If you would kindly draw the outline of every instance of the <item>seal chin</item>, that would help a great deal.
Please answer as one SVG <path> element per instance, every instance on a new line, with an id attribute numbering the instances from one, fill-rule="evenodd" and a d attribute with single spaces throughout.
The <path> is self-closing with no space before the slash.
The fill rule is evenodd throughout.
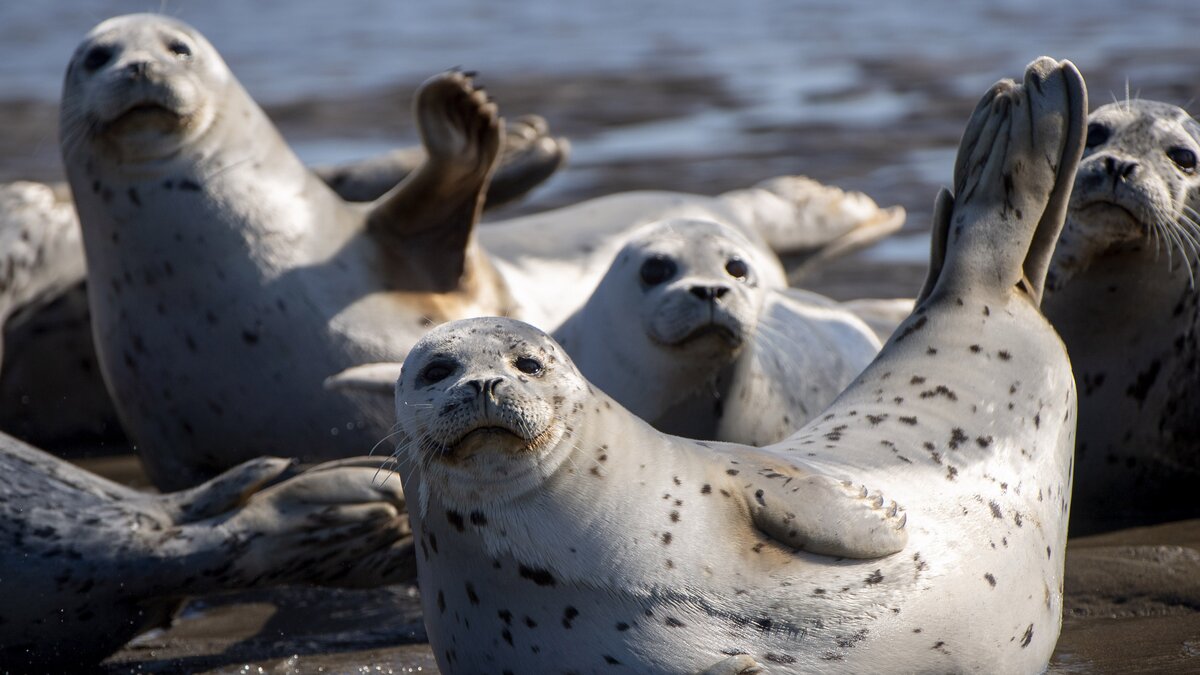
<path id="1" fill-rule="evenodd" d="M 674 331 L 663 335 L 663 331 L 651 329 L 648 334 L 652 341 L 665 348 L 679 350 L 706 350 L 735 351 L 741 347 L 745 341 L 745 329 L 737 322 L 715 319 L 685 330 Z"/>
<path id="2" fill-rule="evenodd" d="M 1144 219 L 1140 217 L 1134 208 L 1110 199 L 1098 198 L 1082 202 L 1072 208 L 1074 219 L 1094 225 L 1117 230 L 1127 230 L 1131 235 L 1149 233 Z"/>

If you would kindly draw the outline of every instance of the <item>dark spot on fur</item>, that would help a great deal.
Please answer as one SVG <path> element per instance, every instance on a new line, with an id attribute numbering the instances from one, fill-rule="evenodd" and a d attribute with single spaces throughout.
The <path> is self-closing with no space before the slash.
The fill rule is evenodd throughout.
<path id="1" fill-rule="evenodd" d="M 984 577 L 990 585 L 993 589 L 996 585 L 996 580 L 994 576 L 990 573 L 985 573 Z"/>
<path id="2" fill-rule="evenodd" d="M 1031 642 L 1033 634 L 1033 624 L 1030 624 L 1025 632 L 1023 636 L 1020 644 L 1022 648 L 1028 647 Z"/>
<path id="3" fill-rule="evenodd" d="M 952 429 L 951 437 L 948 444 L 951 449 L 957 449 L 962 444 L 966 443 L 969 439 L 965 433 L 961 428 L 956 427 Z"/>
<path id="4" fill-rule="evenodd" d="M 556 579 L 548 570 L 542 569 L 531 568 L 524 565 L 519 565 L 519 575 L 523 578 L 529 579 L 539 586 L 556 586 Z"/>
<path id="5" fill-rule="evenodd" d="M 179 185 L 180 189 L 184 190 L 193 191 L 201 191 L 201 186 L 197 183 L 187 179 L 185 179 L 180 181 Z"/>
<path id="6" fill-rule="evenodd" d="M 470 582 L 466 582 L 465 586 L 465 590 L 470 604 L 476 606 L 480 604 L 480 600 L 474 589 L 472 584 Z"/>
<path id="7" fill-rule="evenodd" d="M 470 517 L 471 524 L 481 527 L 487 525 L 488 520 L 482 512 L 476 510 L 471 512 Z"/>
<path id="8" fill-rule="evenodd" d="M 914 416 L 908 417 L 902 416 L 897 418 L 899 421 L 907 425 L 914 426 L 918 423 L 918 418 Z"/>
<path id="9" fill-rule="evenodd" d="M 881 572 L 881 569 L 877 569 L 865 579 L 865 582 L 870 585 L 877 584 L 883 581 L 884 577 Z"/>
<path id="10" fill-rule="evenodd" d="M 463 516 L 455 511 L 447 509 L 446 514 L 447 521 L 460 533 L 464 531 L 465 527 Z"/>
<path id="11" fill-rule="evenodd" d="M 684 623 L 672 617 L 668 617 L 664 620 L 664 624 L 669 627 L 678 628 L 685 627 Z"/>
<path id="12" fill-rule="evenodd" d="M 571 629 L 573 620 L 579 615 L 578 610 L 572 606 L 567 606 L 564 610 L 562 621 L 563 628 Z"/>

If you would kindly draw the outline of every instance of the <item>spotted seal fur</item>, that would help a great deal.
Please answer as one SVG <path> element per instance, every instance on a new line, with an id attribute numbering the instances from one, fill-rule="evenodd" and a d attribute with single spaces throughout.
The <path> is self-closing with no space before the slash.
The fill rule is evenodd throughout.
<path id="1" fill-rule="evenodd" d="M 987 92 L 967 126 L 955 165 L 955 195 L 942 191 L 935 212 L 930 273 L 914 311 L 863 374 L 820 416 L 784 442 L 761 449 L 690 441 L 657 433 L 585 382 L 559 347 L 540 332 L 503 318 L 457 322 L 432 330 L 410 353 L 397 389 L 397 418 L 404 434 L 399 453 L 418 551 L 418 574 L 430 640 L 443 672 L 575 670 L 650 673 L 695 672 L 736 657 L 723 672 L 737 672 L 750 659 L 776 672 L 1035 672 L 1045 668 L 1059 632 L 1075 418 L 1075 387 L 1063 345 L 1038 310 L 1047 264 L 1062 223 L 1082 145 L 1087 92 L 1075 67 L 1043 57 L 1028 67 L 1023 85 L 1004 80 Z M 871 486 L 904 506 L 908 524 L 880 497 L 862 499 L 826 476 Z"/>

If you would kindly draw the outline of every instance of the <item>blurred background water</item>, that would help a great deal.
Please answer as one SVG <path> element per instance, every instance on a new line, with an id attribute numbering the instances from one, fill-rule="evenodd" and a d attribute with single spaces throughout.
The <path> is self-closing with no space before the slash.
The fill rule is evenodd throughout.
<path id="1" fill-rule="evenodd" d="M 211 40 L 252 95 L 265 105 L 304 160 L 325 164 L 373 154 L 415 140 L 407 110 L 412 89 L 433 73 L 458 65 L 477 71 L 506 114 L 537 112 L 573 141 L 572 164 L 521 208 L 538 209 L 637 186 L 717 193 L 781 173 L 802 173 L 908 207 L 910 229 L 923 230 L 937 186 L 948 182 L 959 131 L 977 98 L 996 78 L 1019 75 L 1024 64 L 1042 53 L 1074 60 L 1088 80 L 1093 106 L 1132 94 L 1189 106 L 1200 92 L 1200 3 L 1193 0 L 1050 2 L 1031 0 L 977 3 L 938 0 L 886 3 L 869 0 L 754 0 L 702 2 L 679 0 L 505 0 L 387 1 L 83 0 L 0 4 L 0 144 L 0 180 L 59 176 L 54 106 L 65 66 L 81 36 L 105 17 L 137 11 L 159 12 L 191 23 Z M 884 261 L 923 258 L 924 243 L 900 240 L 870 254 Z"/>

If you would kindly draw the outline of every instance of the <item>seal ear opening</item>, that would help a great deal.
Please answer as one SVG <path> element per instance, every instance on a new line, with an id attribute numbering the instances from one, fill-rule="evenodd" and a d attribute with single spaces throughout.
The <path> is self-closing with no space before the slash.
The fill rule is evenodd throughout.
<path id="1" fill-rule="evenodd" d="M 954 203 L 954 197 L 948 189 L 943 187 L 939 191 L 935 201 L 934 214 L 932 221 L 931 251 L 929 267 L 926 279 L 922 288 L 917 297 L 914 307 L 924 301 L 932 292 L 936 285 L 945 263 L 947 243 Z"/>

